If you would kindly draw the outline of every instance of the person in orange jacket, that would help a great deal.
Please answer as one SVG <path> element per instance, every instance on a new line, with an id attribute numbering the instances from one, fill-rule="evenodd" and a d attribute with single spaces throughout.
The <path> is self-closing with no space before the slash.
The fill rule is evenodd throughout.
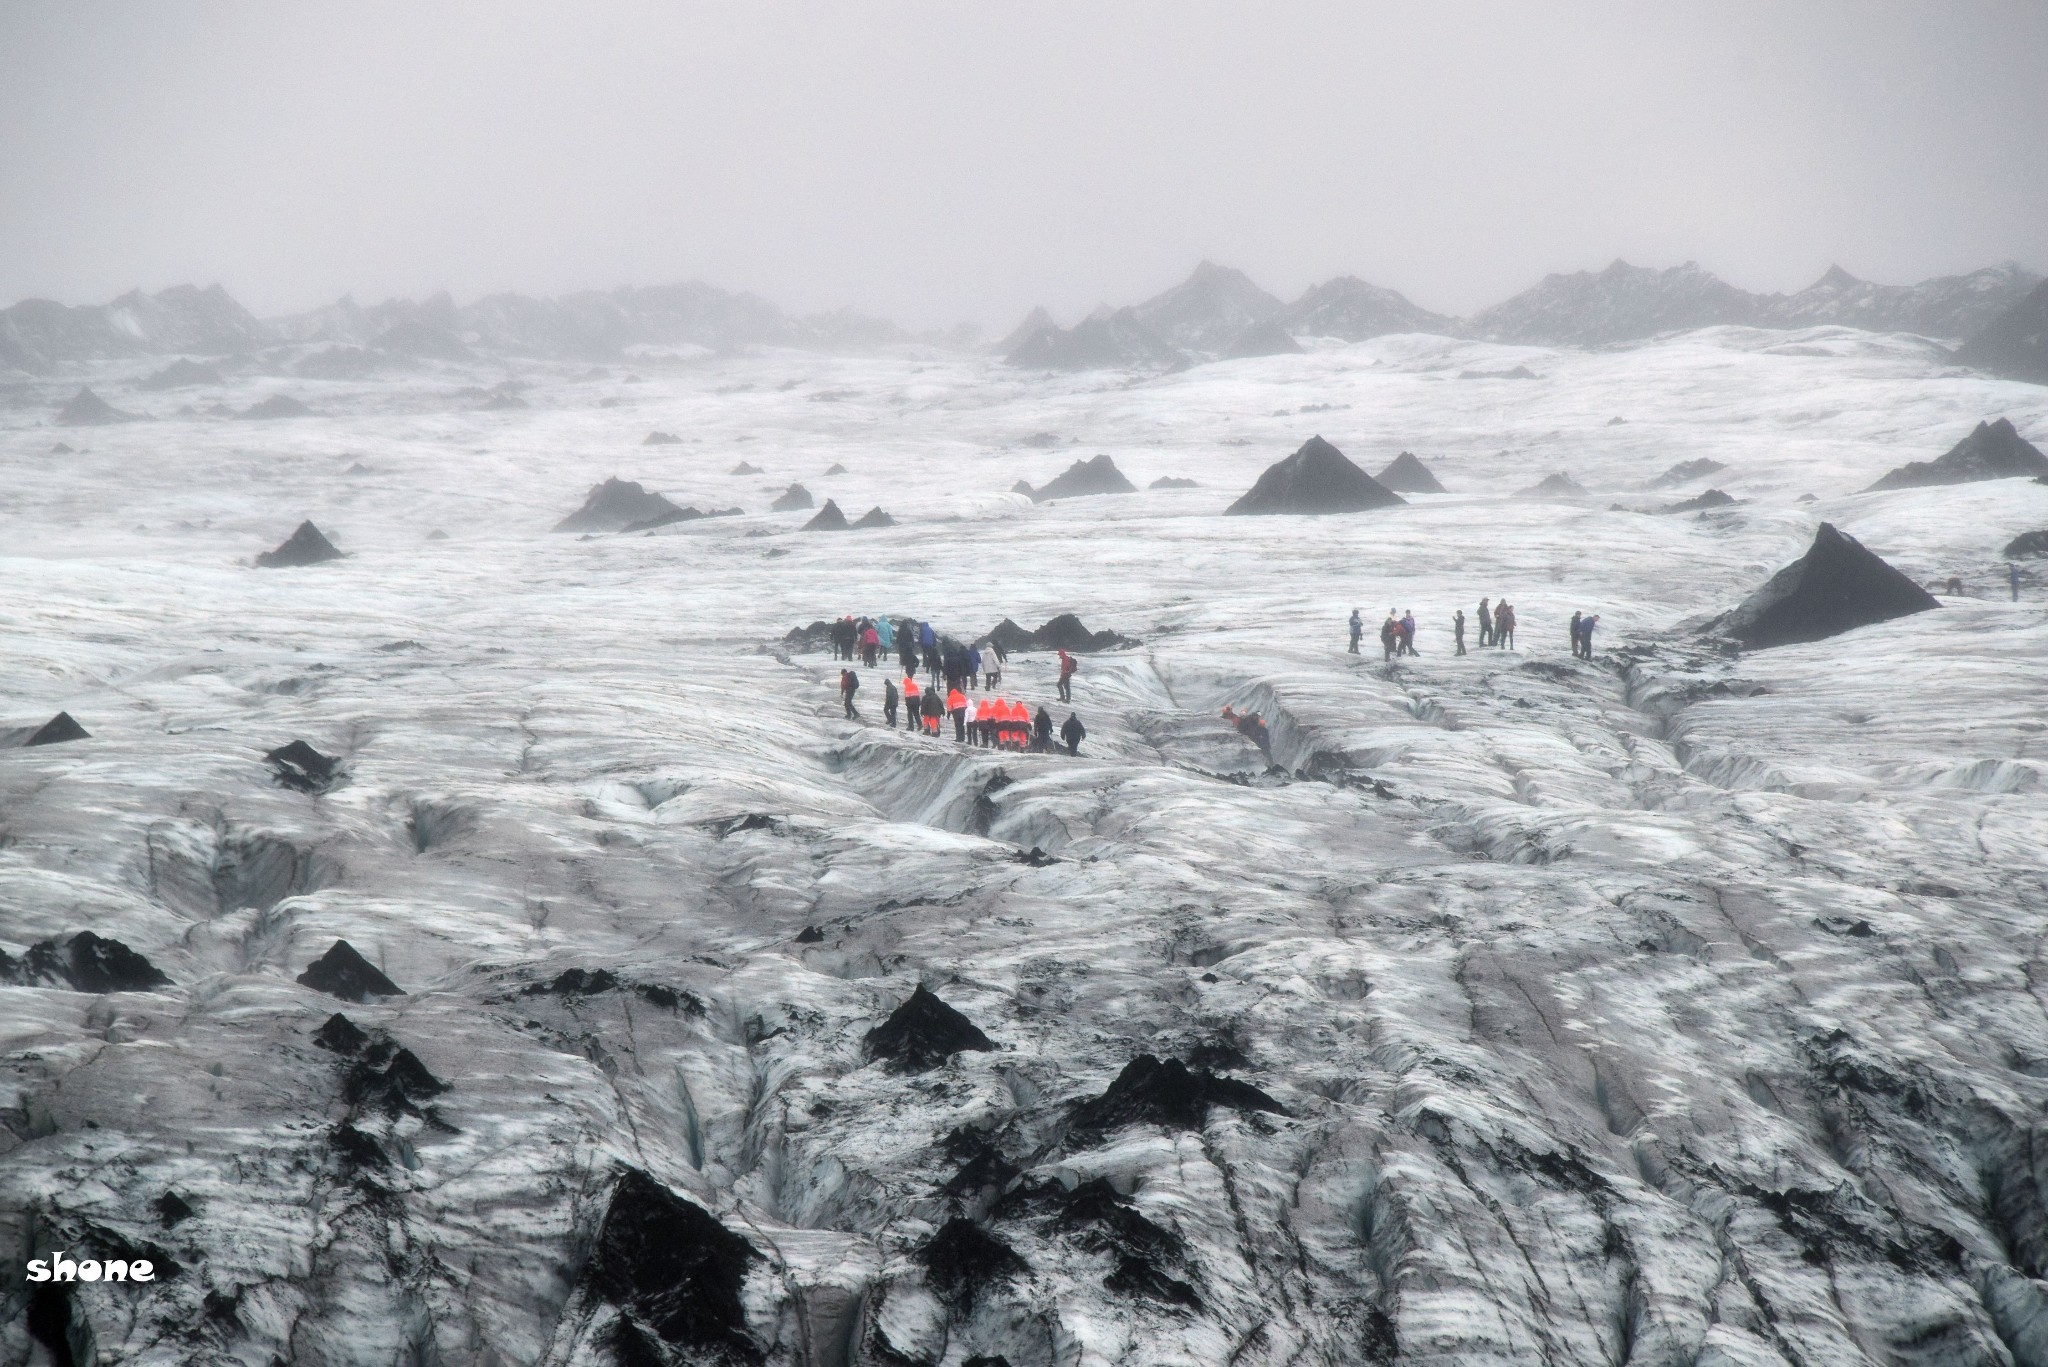
<path id="1" fill-rule="evenodd" d="M 906 731 L 914 731 L 920 727 L 922 721 L 920 688 L 913 674 L 906 672 L 902 678 L 901 689 Z"/>
<path id="2" fill-rule="evenodd" d="M 966 739 L 965 718 L 966 698 L 957 686 L 951 689 L 946 700 L 946 710 L 952 715 L 956 741 L 964 743 Z"/>

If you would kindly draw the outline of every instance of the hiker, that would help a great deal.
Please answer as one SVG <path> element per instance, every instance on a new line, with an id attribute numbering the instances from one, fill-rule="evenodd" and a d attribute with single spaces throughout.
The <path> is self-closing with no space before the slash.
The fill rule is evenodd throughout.
<path id="1" fill-rule="evenodd" d="M 1077 756 L 1080 743 L 1087 735 L 1085 728 L 1078 718 L 1077 714 L 1071 712 L 1061 729 L 1060 734 L 1067 747 L 1070 756 Z M 1041 716 L 1047 715 L 1041 709 Z"/>
<path id="2" fill-rule="evenodd" d="M 921 723 L 921 691 L 916 681 L 914 668 L 907 668 L 902 676 L 901 691 L 904 705 L 905 727 L 906 731 L 916 731 Z"/>
<path id="3" fill-rule="evenodd" d="M 1041 753 L 1049 753 L 1052 747 L 1054 728 L 1053 719 L 1047 707 L 1041 704 L 1036 713 L 1033 723 L 1033 738 L 1031 749 Z"/>
<path id="4" fill-rule="evenodd" d="M 1465 656 L 1467 652 L 1465 644 L 1465 626 L 1466 620 L 1461 608 L 1455 612 L 1453 621 L 1455 648 L 1454 655 L 1459 656 Z"/>
<path id="5" fill-rule="evenodd" d="M 1414 638 L 1416 625 L 1412 610 L 1405 610 L 1400 623 L 1400 630 L 1402 653 L 1411 656 L 1419 654 L 1414 648 Z"/>
<path id="6" fill-rule="evenodd" d="M 1020 701 L 1013 701 L 1007 704 L 1008 712 L 1007 731 L 1009 746 L 1013 751 L 1024 752 L 1029 748 L 1031 729 L 1031 713 L 1028 706 Z"/>
<path id="7" fill-rule="evenodd" d="M 966 743 L 965 718 L 966 698 L 958 687 L 951 687 L 946 700 L 946 709 L 953 718 L 956 742 Z"/>
<path id="8" fill-rule="evenodd" d="M 875 666 L 880 646 L 879 632 L 875 625 L 869 624 L 862 633 L 862 656 L 864 665 L 871 668 Z"/>
<path id="9" fill-rule="evenodd" d="M 1497 648 L 1512 649 L 1516 619 L 1513 606 L 1503 601 L 1494 609 L 1494 642 Z"/>
<path id="10" fill-rule="evenodd" d="M 895 649 L 895 632 L 892 620 L 885 616 L 877 620 L 876 626 L 879 649 L 884 653 L 892 653 Z"/>
<path id="11" fill-rule="evenodd" d="M 983 653 L 983 666 L 984 686 L 992 692 L 1000 683 L 1003 664 L 1007 656 L 993 640 L 987 642 L 987 648 Z"/>
<path id="12" fill-rule="evenodd" d="M 1479 636 L 1478 643 L 1482 648 L 1493 644 L 1494 620 L 1489 608 L 1489 599 L 1483 597 L 1478 603 L 1477 620 Z"/>
<path id="13" fill-rule="evenodd" d="M 978 690 L 981 686 L 981 680 L 983 665 L 983 656 L 978 647 L 969 646 L 967 653 L 967 663 L 970 686 Z"/>
<path id="14" fill-rule="evenodd" d="M 1363 622 L 1360 610 L 1354 607 L 1348 622 L 1349 640 L 1349 653 L 1358 654 L 1363 631 Z"/>
<path id="15" fill-rule="evenodd" d="M 1074 671 L 1082 667 L 1063 648 L 1060 652 L 1060 671 L 1059 694 L 1060 702 L 1072 702 L 1074 698 Z"/>
<path id="16" fill-rule="evenodd" d="M 1576 609 L 1569 620 L 1569 632 L 1573 658 L 1581 658 L 1583 651 L 1581 629 L 1583 614 Z"/>
<path id="17" fill-rule="evenodd" d="M 903 674 L 913 676 L 918 672 L 919 656 L 912 633 L 906 631 L 899 633 L 899 661 Z"/>
<path id="18" fill-rule="evenodd" d="M 1391 608 L 1379 632 L 1382 643 L 1385 660 L 1390 662 L 1396 652 L 1398 641 L 1398 623 Z"/>
<path id="19" fill-rule="evenodd" d="M 1595 615 L 1588 615 L 1580 622 L 1579 631 L 1583 658 L 1590 661 L 1594 658 L 1593 640 L 1594 630 L 1599 618 Z"/>
<path id="20" fill-rule="evenodd" d="M 933 739 L 938 739 L 941 734 L 941 723 L 945 712 L 944 699 L 935 686 L 925 689 L 923 696 L 923 720 L 925 733 Z"/>
<path id="21" fill-rule="evenodd" d="M 859 674 L 852 669 L 842 669 L 840 679 L 840 689 L 844 704 L 845 716 L 850 719 L 856 718 L 857 714 L 854 705 L 854 697 L 860 686 Z"/>
<path id="22" fill-rule="evenodd" d="M 892 729 L 896 726 L 899 698 L 897 687 L 892 680 L 885 678 L 883 709 L 886 725 Z"/>
<path id="23" fill-rule="evenodd" d="M 1235 725 L 1240 734 L 1253 743 L 1270 757 L 1270 732 L 1261 715 L 1256 712 L 1248 712 L 1236 718 Z"/>

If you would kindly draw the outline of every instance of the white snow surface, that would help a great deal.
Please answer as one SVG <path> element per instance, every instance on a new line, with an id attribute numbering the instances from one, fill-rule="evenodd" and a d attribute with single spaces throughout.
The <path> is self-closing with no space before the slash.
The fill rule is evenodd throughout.
<path id="1" fill-rule="evenodd" d="M 2010 604 L 1997 548 L 2048 521 L 2048 488 L 2023 480 L 1856 494 L 1996 415 L 2048 436 L 2048 389 L 1968 375 L 1911 336 L 1714 328 L 1614 352 L 1546 351 L 1412 335 L 1158 376 L 1051 376 L 925 351 L 635 361 L 643 380 L 522 364 L 527 410 L 483 412 L 459 390 L 508 378 L 481 362 L 378 384 L 257 379 L 188 397 L 237 409 L 288 391 L 318 416 L 267 422 L 178 417 L 85 432 L 44 427 L 46 394 L 0 412 L 0 731 L 72 712 L 91 740 L 0 752 L 0 949 L 89 929 L 144 953 L 174 985 L 106 996 L 0 985 L 0 1357 L 29 1360 L 20 1260 L 95 1225 L 175 1255 L 177 1278 L 77 1292 L 105 1363 L 561 1363 L 611 1360 L 574 1291 L 619 1166 L 639 1166 L 755 1245 L 747 1328 L 772 1364 L 1613 1364 L 2048 1363 L 2047 613 L 2038 576 Z M 785 651 L 787 629 L 846 612 L 921 616 L 962 637 L 1067 611 L 1144 643 L 1082 660 L 1082 755 L 995 755 L 882 728 L 876 670 L 845 721 L 828 656 Z M 1965 581 L 1939 610 L 1814 644 L 1726 657 L 1693 646 L 1679 624 L 1730 605 L 1799 553 L 1827 519 L 1921 582 Z M 1107 1180 L 1185 1244 L 1192 1308 L 1109 1288 L 1112 1261 L 1041 1217 L 948 1198 L 946 1135 L 980 1129 L 1033 1181 Z M 1412 449 L 1452 491 L 1384 511 L 1323 518 L 1219 516 L 1265 467 L 1320 432 L 1368 470 Z M 1062 1123 L 1138 1054 L 1199 1058 L 1268 1092 L 1284 1116 L 1215 1109 L 1197 1131 L 1134 1124 L 1086 1147 Z M 450 1086 L 430 1123 L 351 1110 L 312 1032 L 334 1011 L 394 1037 Z M 861 1037 L 923 982 L 1001 1046 L 907 1077 L 865 1060 Z M 928 1289 L 916 1251 L 956 1212 L 984 1222 L 1027 1266 L 958 1310 Z M 744 516 L 581 540 L 547 531 L 609 475 Z M 1187 475 L 1201 487 L 1035 505 L 1006 491 L 1104 451 L 1135 484 Z M 343 937 L 408 994 L 349 1006 L 293 980 Z M 1415 610 L 1422 655 L 1393 665 L 1343 650 L 1349 611 Z M 273 786 L 262 753 L 297 738 L 344 759 L 346 781 L 320 798 Z M 820 535 L 765 507 L 792 480 L 898 527 Z M 1486 596 L 1517 606 L 1519 649 L 1450 654 L 1448 618 Z M 694 993 L 701 1016 L 622 993 L 521 996 L 573 966 Z M 301 570 L 248 567 L 309 517 L 349 558 Z M 382 1143 L 392 1167 L 351 1176 L 328 1141 L 346 1118 Z M 165 412 L 134 366 L 80 375 L 118 407 Z M 1668 466 L 1708 455 L 1731 467 L 1678 492 L 1642 488 Z M 1227 703 L 1271 720 L 1275 767 L 1218 717 Z M 1013 658 L 1006 691 L 1050 701 L 1050 658 Z M 1742 501 L 1695 517 L 1648 512 L 1712 484 Z M 1599 613 L 1598 660 L 1571 659 L 1564 618 Z M 1558 469 L 1592 492 L 1572 502 L 1512 496 Z M 197 1214 L 166 1230 L 152 1204 L 171 1189 Z M 1538 381 L 1457 379 L 1523 364 Z"/>

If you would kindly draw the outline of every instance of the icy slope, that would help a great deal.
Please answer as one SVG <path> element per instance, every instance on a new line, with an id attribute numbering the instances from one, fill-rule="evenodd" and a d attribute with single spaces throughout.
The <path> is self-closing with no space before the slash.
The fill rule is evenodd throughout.
<path id="1" fill-rule="evenodd" d="M 1717 329 L 1605 356 L 1399 337 L 1314 354 L 1218 364 L 1140 384 L 920 356 L 840 361 L 789 353 L 649 369 L 641 384 L 533 367 L 525 411 L 475 412 L 456 379 L 293 386 L 322 416 L 262 425 L 180 418 L 92 431 L 88 452 L 55 458 L 39 393 L 0 430 L 5 728 L 72 713 L 91 739 L 0 753 L 0 950 L 91 931 L 143 953 L 171 985 L 110 995 L 0 985 L 0 1260 L 51 1248 L 151 1249 L 178 1272 L 148 1286 L 83 1286 L 58 1310 L 115 1362 L 480 1363 L 749 1360 L 804 1364 L 2040 1362 L 2048 1359 L 2048 1217 L 2036 1155 L 2048 1080 L 2042 973 L 2048 617 L 2001 600 L 1997 547 L 2048 520 L 2048 488 L 2024 480 L 1855 494 L 2001 413 L 2037 442 L 2048 428 L 2048 390 L 1957 375 L 1910 338 Z M 829 658 L 778 653 L 786 629 L 843 611 L 922 614 L 961 634 L 1071 611 L 1145 645 L 1083 660 L 1075 704 L 1091 732 L 1079 758 L 974 752 L 880 728 L 876 673 L 844 721 Z M 1805 548 L 1825 519 L 1923 583 L 1961 575 L 1973 594 L 1829 641 L 1727 658 L 1694 650 L 1680 624 L 1729 606 Z M 1221 509 L 1315 430 L 1371 469 L 1410 449 L 1459 491 L 1357 516 L 1239 519 Z M 919 1073 L 871 1059 L 864 1040 L 922 985 L 998 1045 Z M 547 531 L 608 476 L 746 515 L 584 540 Z M 1687 518 L 1606 509 L 1674 462 L 1709 457 L 1740 504 Z M 1142 488 L 1169 473 L 1201 487 L 1035 506 L 1005 490 L 1101 452 Z M 806 537 L 769 499 L 838 465 L 832 497 L 902 519 L 856 538 Z M 1393 665 L 1342 651 L 1349 609 L 1417 611 L 1421 656 Z M 406 994 L 346 1003 L 295 980 L 342 939 Z M 1451 655 L 1448 618 L 1485 596 L 1517 605 L 1520 649 Z M 296 737 L 341 758 L 345 779 L 322 797 L 275 786 L 262 756 Z M 1143 1056 L 1184 1061 L 1193 1087 L 1079 1111 Z M 247 561 L 311 518 L 349 557 L 258 572 Z M 0 1343 L 27 1359 L 26 1285 L 7 1281 Z M 1596 495 L 1572 504 L 1510 496 L 1560 468 Z M 1008 690 L 1049 701 L 1052 660 L 1017 655 Z M 1564 618 L 1598 612 L 1600 660 L 1571 660 Z M 142 368 L 69 377 L 127 408 Z M 1226 704 L 1271 722 L 1270 759 L 1218 717 Z M 724 1235 L 647 1193 L 630 1169 L 713 1216 Z M 254 382 L 200 393 L 240 410 L 272 390 Z M 1457 380 L 1521 364 L 1540 381 Z"/>

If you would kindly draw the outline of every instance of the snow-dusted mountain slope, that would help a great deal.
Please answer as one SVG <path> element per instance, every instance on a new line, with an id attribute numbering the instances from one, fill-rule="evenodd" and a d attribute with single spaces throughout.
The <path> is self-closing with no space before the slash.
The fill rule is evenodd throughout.
<path id="1" fill-rule="evenodd" d="M 90 738 L 0 753 L 0 947 L 25 985 L 0 986 L 0 1356 L 30 1360 L 29 1321 L 120 1363 L 1476 1364 L 2039 1363 L 2048 1352 L 2048 1210 L 2039 1155 L 2048 1089 L 2046 584 L 2007 602 L 1998 547 L 2048 523 L 2048 487 L 2025 480 L 1855 493 L 2002 414 L 2036 443 L 2048 434 L 2048 389 L 1960 374 L 1910 338 L 1713 328 L 1618 353 L 1555 352 L 1409 336 L 1126 382 L 908 352 L 856 361 L 780 352 L 589 379 L 581 367 L 521 366 L 523 409 L 477 410 L 502 368 L 433 364 L 395 383 L 292 382 L 318 416 L 253 423 L 191 417 L 58 431 L 45 419 L 82 384 L 134 411 L 141 363 L 13 392 L 0 417 L 0 735 L 70 712 Z M 844 720 L 826 655 L 786 652 L 785 631 L 840 612 L 924 615 L 961 637 L 1069 611 L 1144 644 L 1083 659 L 1073 706 L 1089 730 L 1078 757 L 980 752 L 880 727 L 878 670 Z M 1730 606 L 1806 547 L 1825 519 L 1922 583 L 1964 582 L 1940 609 L 1811 644 L 1727 657 L 1691 648 L 1681 624 Z M 1260 471 L 1318 431 L 1367 469 L 1411 450 L 1457 492 L 1343 517 L 1221 517 Z M 922 985 L 995 1043 L 920 1073 L 869 1060 L 864 1040 Z M 169 985 L 94 995 L 29 972 L 36 947 L 86 930 L 140 952 Z M 727 517 L 588 539 L 548 531 L 611 475 Z M 175 1264 L 175 1276 L 30 1298 L 22 1259 L 57 1248 Z M 794 480 L 900 519 L 892 528 L 811 534 L 767 503 Z M 1142 492 L 1037 505 L 1006 491 L 1106 453 Z M 1343 650 L 1350 609 L 1416 611 L 1421 655 L 1392 664 Z M 296 979 L 343 939 L 405 994 L 347 1002 Z M 1517 649 L 1451 654 L 1449 619 L 1485 597 L 1517 606 Z M 1652 476 L 1706 458 L 1735 505 L 1660 517 Z M 324 795 L 278 786 L 263 755 L 296 739 L 342 761 Z M 296 570 L 247 564 L 311 518 L 347 558 Z M 1053 698 L 1052 660 L 1015 655 L 1004 687 L 1034 705 Z M 193 408 L 242 411 L 279 387 L 257 379 L 193 393 Z M 1511 496 L 1559 470 L 1593 494 L 1572 502 Z M 1226 705 L 1268 719 L 1271 760 L 1218 715 Z M 1572 659 L 1565 619 L 1598 613 L 1595 661 Z"/>

